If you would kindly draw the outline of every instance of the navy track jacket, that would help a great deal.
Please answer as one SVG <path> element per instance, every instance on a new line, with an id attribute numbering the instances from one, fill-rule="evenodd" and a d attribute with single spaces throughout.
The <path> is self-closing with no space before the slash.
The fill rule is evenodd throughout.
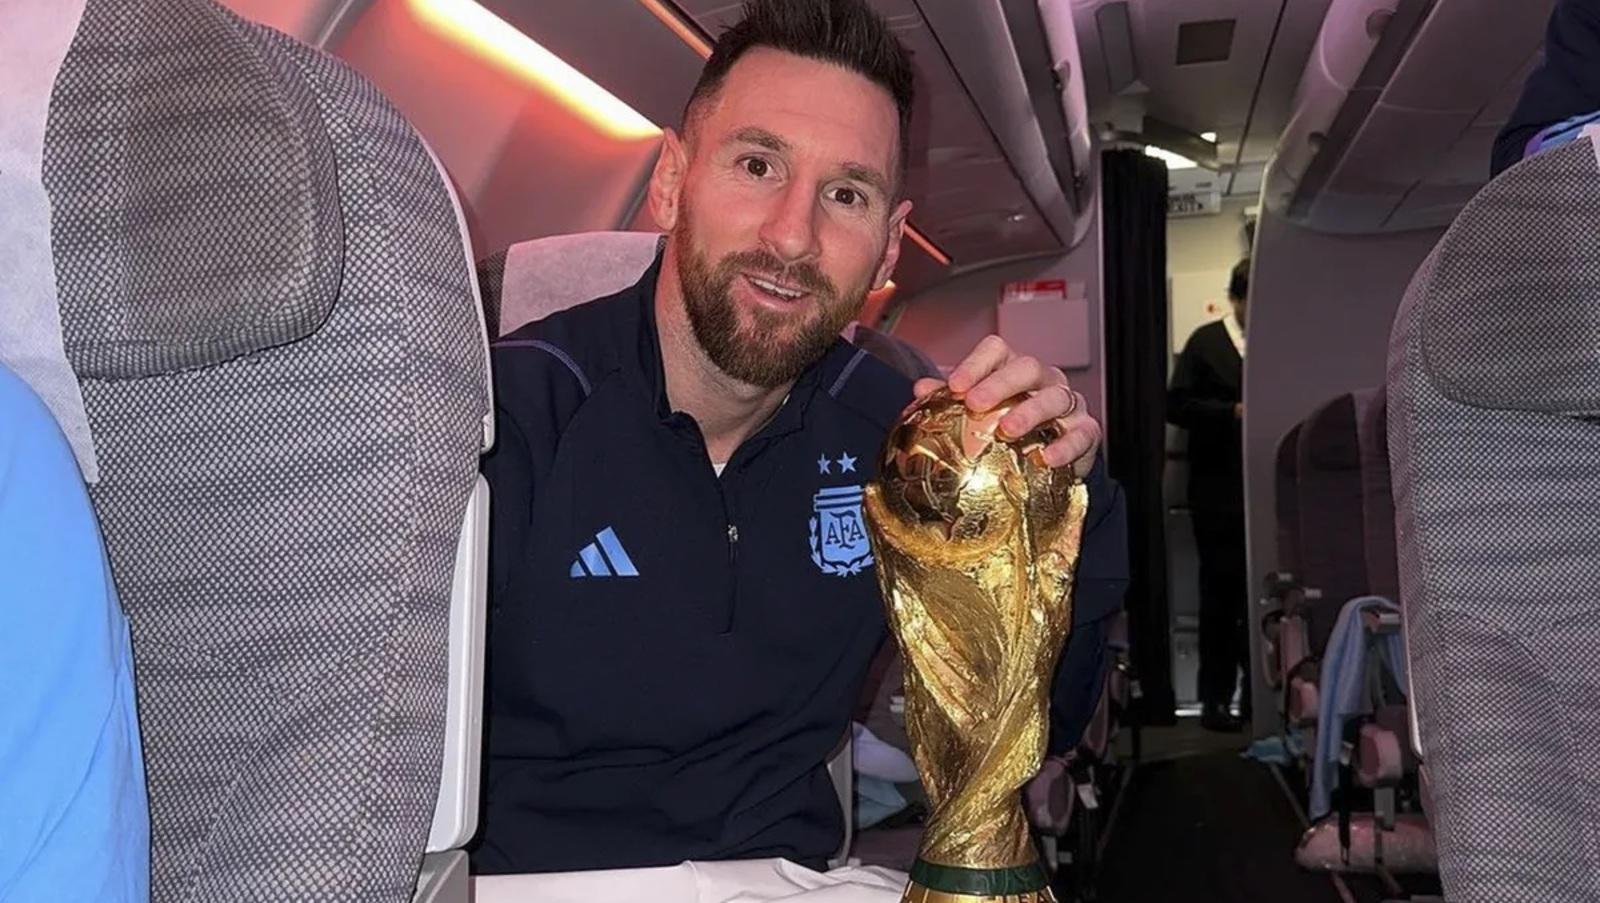
<path id="1" fill-rule="evenodd" d="M 667 403 L 653 310 L 659 259 L 634 287 L 519 328 L 493 346 L 499 439 L 483 468 L 492 488 L 491 591 L 485 814 L 473 861 L 481 874 L 671 865 L 684 860 L 784 857 L 819 868 L 841 843 L 841 812 L 824 762 L 845 736 L 869 661 L 888 635 L 861 508 L 862 487 L 873 477 L 885 433 L 911 397 L 910 381 L 842 339 L 800 378 L 776 415 L 715 475 L 696 421 Z M 1127 567 L 1120 518 L 1105 518 L 1116 491 L 1098 466 L 1091 482 L 1091 522 L 1112 521 L 1114 530 L 1090 529 L 1080 570 L 1079 622 L 1117 609 Z"/>

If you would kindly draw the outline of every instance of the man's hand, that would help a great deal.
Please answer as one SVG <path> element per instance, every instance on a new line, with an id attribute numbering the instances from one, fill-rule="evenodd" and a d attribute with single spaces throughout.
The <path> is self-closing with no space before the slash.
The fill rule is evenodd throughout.
<path id="1" fill-rule="evenodd" d="M 967 358 L 950 373 L 949 388 L 956 396 L 963 397 L 970 411 L 982 414 L 1018 394 L 1030 395 L 1001 419 L 999 428 L 1003 438 L 1016 438 L 1051 420 L 1059 420 L 1064 434 L 1044 449 L 1044 458 L 1051 467 L 1071 466 L 1080 478 L 1088 475 L 1101 439 L 1101 427 L 1087 412 L 1081 395 L 1073 390 L 1063 372 L 1032 357 L 1017 354 L 1001 339 L 993 334 L 980 342 Z M 921 379 L 914 385 L 914 394 L 919 400 L 945 384 L 937 379 Z"/>

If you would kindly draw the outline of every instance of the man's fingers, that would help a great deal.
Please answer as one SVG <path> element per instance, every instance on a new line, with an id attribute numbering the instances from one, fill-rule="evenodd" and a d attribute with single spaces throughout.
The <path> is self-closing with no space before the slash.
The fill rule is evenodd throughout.
<path id="1" fill-rule="evenodd" d="M 1048 371 L 1053 371 L 1031 356 L 1022 356 L 1013 358 L 997 370 L 986 377 L 967 392 L 965 396 L 969 410 L 979 413 L 989 410 L 1010 398 L 1023 393 L 1034 392 L 1059 383 Z M 1056 396 L 1056 401 L 1061 401 L 1058 393 L 1050 393 Z"/>
<path id="2" fill-rule="evenodd" d="M 1011 351 L 1005 342 L 997 336 L 991 335 L 981 341 L 961 364 L 950 373 L 949 383 L 952 391 L 959 395 L 967 392 L 989 375 L 1003 366 L 1011 356 Z"/>
<path id="3" fill-rule="evenodd" d="M 1043 456 L 1048 466 L 1056 468 L 1072 464 L 1075 474 L 1081 478 L 1087 476 L 1093 465 L 1093 455 L 1100 438 L 1099 426 L 1093 419 L 1085 415 L 1078 415 L 1068 419 L 1064 434 L 1044 449 Z"/>
<path id="4" fill-rule="evenodd" d="M 1075 393 L 1065 384 L 1045 387 L 1011 409 L 999 422 L 1000 434 L 1006 438 L 1018 438 L 1038 426 L 1052 420 L 1070 415 L 1078 408 L 1080 403 Z"/>
<path id="5" fill-rule="evenodd" d="M 913 389 L 913 394 L 915 399 L 920 400 L 935 391 L 947 384 L 942 380 L 926 377 L 917 380 L 914 384 Z"/>

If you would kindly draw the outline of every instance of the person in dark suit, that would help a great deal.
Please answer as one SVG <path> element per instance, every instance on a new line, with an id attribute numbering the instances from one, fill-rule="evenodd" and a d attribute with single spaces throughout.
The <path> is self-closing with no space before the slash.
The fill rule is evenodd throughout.
<path id="1" fill-rule="evenodd" d="M 1245 318 L 1250 260 L 1246 257 L 1233 268 L 1228 291 L 1232 309 L 1226 317 L 1196 329 L 1180 354 L 1168 392 L 1168 421 L 1188 431 L 1189 504 L 1199 560 L 1200 604 L 1200 669 L 1198 678 L 1204 728 L 1235 732 L 1242 726 L 1229 709 L 1247 654 L 1246 611 L 1247 588 L 1242 458 L 1242 376 L 1245 347 Z"/>
<path id="2" fill-rule="evenodd" d="M 1560 0 L 1553 11 L 1547 30 L 1542 61 L 1526 81 L 1519 101 L 1495 141 L 1491 164 L 1491 175 L 1496 175 L 1523 159 L 1530 141 L 1547 128 L 1579 116 L 1600 111 L 1600 0 Z"/>

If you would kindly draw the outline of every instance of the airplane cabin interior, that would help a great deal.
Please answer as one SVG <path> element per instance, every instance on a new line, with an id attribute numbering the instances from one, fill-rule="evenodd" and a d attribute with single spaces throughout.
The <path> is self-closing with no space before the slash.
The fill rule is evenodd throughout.
<path id="1" fill-rule="evenodd" d="M 1065 722 L 1060 683 L 1015 800 L 1047 887 L 905 900 L 1424 902 L 1600 900 L 1594 771 L 1597 476 L 1600 133 L 1590 133 L 1600 101 L 1556 116 L 1498 173 L 1496 144 L 1547 65 L 1560 16 L 1592 16 L 1590 65 L 1600 70 L 1600 8 L 1574 0 L 863 0 L 910 55 L 915 86 L 900 193 L 911 205 L 887 280 L 868 288 L 843 336 L 900 380 L 949 378 L 989 336 L 1065 378 L 1100 431 L 1096 471 L 1109 481 L 1118 573 L 1104 610 L 1081 588 L 1064 661 L 1082 675 Z M 137 704 L 149 900 L 204 901 L 898 900 L 950 789 L 923 784 L 927 686 L 890 640 L 871 658 L 845 736 L 812 770 L 838 796 L 838 845 L 816 869 L 753 854 L 741 862 L 492 875 L 477 865 L 491 780 L 488 675 L 499 658 L 556 654 L 497 638 L 500 580 L 489 546 L 505 515 L 479 458 L 531 440 L 496 417 L 508 345 L 541 348 L 570 392 L 601 399 L 605 379 L 536 326 L 651 279 L 672 239 L 653 188 L 708 58 L 745 5 L 729 0 L 8 0 L 0 49 L 6 259 L 15 278 L 0 316 L 0 361 L 42 398 L 76 463 L 88 554 L 103 546 L 106 592 L 126 618 Z M 29 880 L 42 835 L 0 792 L 0 847 L 34 851 L 0 865 L 0 902 L 135 898 L 55 892 L 114 857 L 88 854 Z M 599 645 L 578 654 L 641 707 L 697 723 L 702 700 L 675 694 L 671 650 Z M 862 496 L 823 486 L 794 519 L 796 559 L 842 588 L 872 557 L 839 558 L 827 531 L 857 523 Z M 649 566 L 641 534 L 594 525 L 554 566 L 605 598 Z M 28 749 L 31 722 L 0 718 L 0 787 L 36 783 L 24 764 L 72 754 Z M 701 535 L 664 504 L 637 497 L 659 537 Z M 872 450 L 823 454 L 821 471 L 841 481 Z M 0 647 L 0 681 L 23 671 L 27 643 Z M 1202 399 L 1217 359 L 1232 399 Z M 602 486 L 540 488 L 579 500 Z M 52 606 L 21 588 L 7 606 Z"/>

